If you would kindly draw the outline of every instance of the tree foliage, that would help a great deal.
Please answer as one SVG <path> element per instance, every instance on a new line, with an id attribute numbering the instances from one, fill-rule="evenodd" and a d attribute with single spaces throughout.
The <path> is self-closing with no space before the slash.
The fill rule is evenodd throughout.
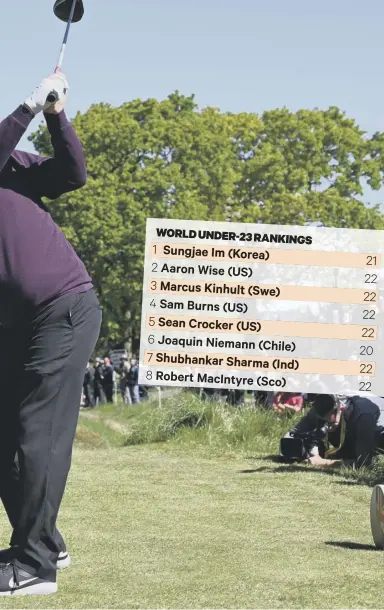
<path id="1" fill-rule="evenodd" d="M 102 344 L 106 347 L 108 341 L 115 345 L 132 339 L 135 348 L 139 341 L 144 242 L 146 217 L 154 217 L 300 225 L 307 221 L 321 220 L 328 226 L 354 228 L 383 229 L 384 223 L 379 208 L 365 205 L 360 201 L 365 189 L 379 190 L 383 183 L 384 157 L 384 134 L 377 133 L 369 137 L 349 118 L 335 106 L 325 110 L 303 110 L 293 113 L 286 109 L 269 110 L 262 115 L 247 113 L 222 113 L 216 108 L 198 109 L 193 96 L 188 97 L 175 92 L 164 101 L 136 99 L 117 108 L 104 103 L 91 106 L 85 114 L 77 114 L 73 123 L 85 149 L 88 169 L 88 185 L 81 190 L 62 197 L 51 205 L 52 214 L 84 261 L 92 276 L 104 310 Z M 41 126 L 30 138 L 39 154 L 52 154 L 47 128 Z"/>

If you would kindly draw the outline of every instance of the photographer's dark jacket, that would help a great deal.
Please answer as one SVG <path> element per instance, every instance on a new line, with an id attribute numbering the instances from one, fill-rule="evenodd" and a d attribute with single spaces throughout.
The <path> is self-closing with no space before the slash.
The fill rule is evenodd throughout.
<path id="1" fill-rule="evenodd" d="M 332 454 L 332 459 L 353 459 L 356 469 L 364 465 L 369 465 L 380 441 L 380 433 L 384 428 L 384 398 L 373 396 L 369 398 L 360 396 L 343 397 L 344 409 L 343 417 L 345 418 L 345 438 L 341 440 L 341 424 L 334 430 L 328 432 L 328 440 L 331 445 L 339 449 Z M 294 435 L 312 432 L 316 430 L 320 431 L 324 426 L 324 420 L 319 419 L 312 407 L 290 432 Z M 314 456 L 317 452 L 317 447 L 313 446 L 311 452 Z"/>
<path id="2" fill-rule="evenodd" d="M 54 158 L 45 158 L 38 155 L 23 152 L 15 149 L 20 139 L 26 131 L 34 116 L 26 107 L 21 106 L 0 123 L 0 325 L 7 326 L 19 325 L 23 320 L 27 321 L 37 307 L 50 302 L 62 296 L 85 292 L 92 287 L 91 279 L 76 253 L 52 218 L 41 198 L 54 199 L 84 186 L 87 177 L 83 149 L 70 122 L 66 118 L 64 111 L 57 115 L 47 114 L 46 120 L 54 151 Z"/>

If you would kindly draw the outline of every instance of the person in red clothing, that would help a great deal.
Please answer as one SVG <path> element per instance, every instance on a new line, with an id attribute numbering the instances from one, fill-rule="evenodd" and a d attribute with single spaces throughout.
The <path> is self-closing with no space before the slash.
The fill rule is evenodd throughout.
<path id="1" fill-rule="evenodd" d="M 296 393 L 280 392 L 275 395 L 272 407 L 275 412 L 279 415 L 286 413 L 293 414 L 302 410 L 303 409 L 304 401 L 303 395 L 300 393 Z"/>

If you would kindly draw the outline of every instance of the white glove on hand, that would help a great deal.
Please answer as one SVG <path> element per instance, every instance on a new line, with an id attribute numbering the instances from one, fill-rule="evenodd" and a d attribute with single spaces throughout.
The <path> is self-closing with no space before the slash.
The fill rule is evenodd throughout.
<path id="1" fill-rule="evenodd" d="M 63 90 L 63 94 L 59 97 L 57 101 L 52 103 L 47 107 L 44 108 L 44 114 L 58 114 L 64 109 L 67 99 L 67 94 L 69 87 L 68 83 L 65 76 L 61 73 L 56 73 L 54 76 L 58 76 L 61 74 L 61 76 L 65 81 L 65 86 Z"/>
<path id="2" fill-rule="evenodd" d="M 58 72 L 51 75 L 43 80 L 39 86 L 34 91 L 31 95 L 27 97 L 24 103 L 35 115 L 42 111 L 51 110 L 51 107 L 60 104 L 64 105 L 66 93 L 69 87 L 66 78 L 62 73 Z M 54 103 L 47 101 L 47 97 L 54 90 L 58 96 L 58 101 Z"/>

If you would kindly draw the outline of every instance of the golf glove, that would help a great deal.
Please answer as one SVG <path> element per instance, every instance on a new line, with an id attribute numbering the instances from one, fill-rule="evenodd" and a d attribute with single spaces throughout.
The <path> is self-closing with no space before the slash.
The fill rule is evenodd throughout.
<path id="1" fill-rule="evenodd" d="M 52 107 L 56 106 L 60 104 L 64 105 L 66 93 L 69 86 L 68 85 L 66 78 L 62 73 L 58 72 L 58 73 L 53 74 L 43 80 L 39 86 L 35 89 L 31 95 L 27 97 L 24 103 L 35 115 L 42 111 L 46 112 L 48 109 L 48 112 L 52 111 Z M 53 91 L 57 93 L 58 97 L 58 101 L 53 103 L 46 100 L 48 96 Z"/>
<path id="2" fill-rule="evenodd" d="M 66 91 L 61 99 L 59 97 L 58 101 L 51 103 L 48 107 L 44 108 L 44 114 L 58 114 L 64 109 L 66 102 L 67 96 Z"/>

